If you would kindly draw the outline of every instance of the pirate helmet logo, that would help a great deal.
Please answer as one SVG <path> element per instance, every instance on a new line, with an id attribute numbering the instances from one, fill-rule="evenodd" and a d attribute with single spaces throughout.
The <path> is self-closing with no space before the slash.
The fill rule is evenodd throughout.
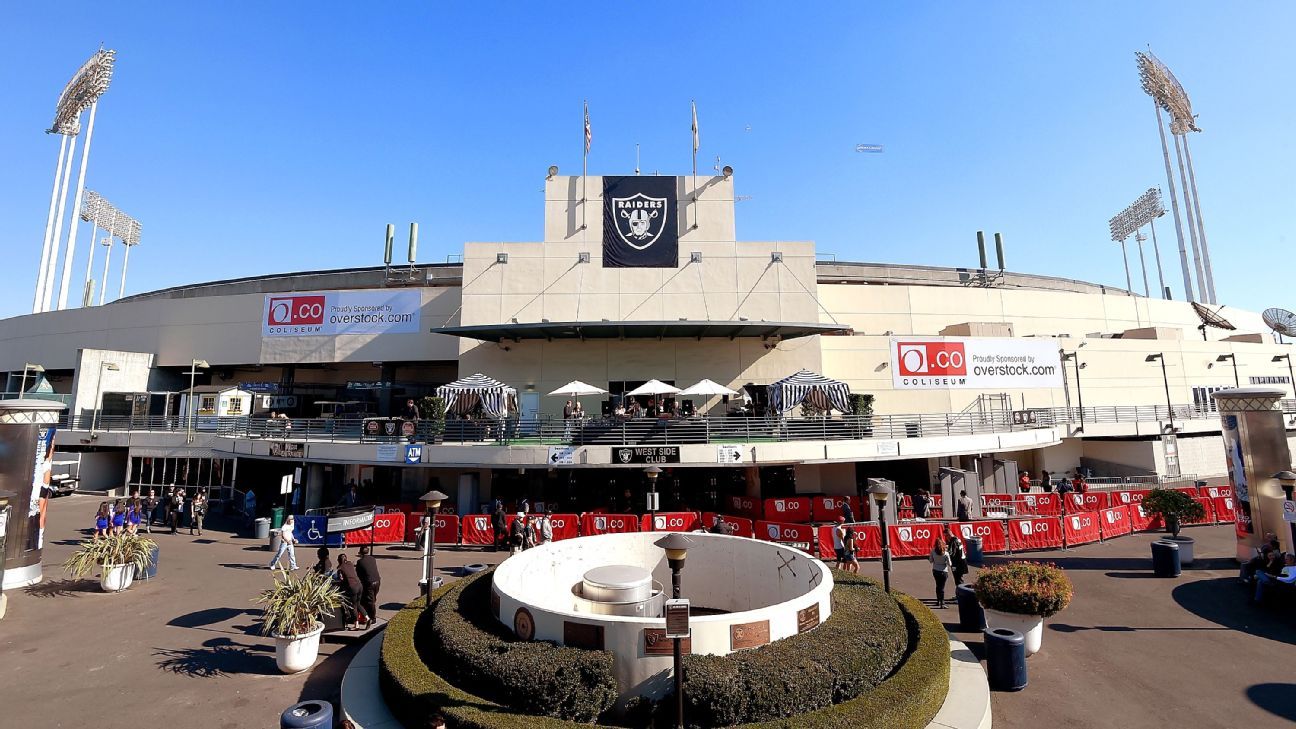
<path id="1" fill-rule="evenodd" d="M 617 234 L 626 244 L 637 250 L 645 250 L 656 242 L 664 230 L 666 222 L 667 199 L 650 197 L 640 192 L 628 197 L 612 199 L 612 211 Z"/>
<path id="2" fill-rule="evenodd" d="M 619 460 L 623 463 L 628 463 L 632 460 L 633 453 L 631 449 L 624 449 L 624 448 L 617 451 Z"/>

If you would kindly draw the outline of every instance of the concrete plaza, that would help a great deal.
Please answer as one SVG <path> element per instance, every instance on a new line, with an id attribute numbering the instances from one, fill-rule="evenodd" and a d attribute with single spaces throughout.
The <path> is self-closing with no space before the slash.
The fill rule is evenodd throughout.
<path id="1" fill-rule="evenodd" d="M 97 580 L 64 580 L 59 564 L 74 549 L 100 500 L 90 495 L 54 500 L 48 520 L 45 582 L 9 593 L 9 613 L 0 623 L 0 698 L 6 726 L 45 727 L 93 725 L 99 728 L 174 726 L 227 729 L 275 726 L 280 710 L 307 697 L 336 700 L 342 672 L 356 647 L 325 643 L 318 666 L 302 675 L 282 676 L 274 667 L 273 640 L 259 635 L 253 596 L 270 583 L 269 554 L 259 542 L 227 532 L 217 520 L 204 536 L 154 534 L 162 547 L 160 578 L 112 595 L 99 592 Z M 1151 578 L 1146 534 L 1066 551 L 1024 555 L 1064 565 L 1076 586 L 1076 599 L 1068 610 L 1047 623 L 1043 651 L 1029 660 L 1030 686 L 1018 694 L 993 693 L 994 726 L 1007 728 L 1050 727 L 1276 726 L 1296 719 L 1290 665 L 1296 622 L 1280 608 L 1249 606 L 1232 564 L 1232 526 L 1188 529 L 1197 540 L 1198 564 L 1177 580 Z M 379 547 L 384 617 L 416 595 L 420 553 L 406 547 Z M 895 587 L 930 599 L 933 584 L 925 561 L 896 562 Z M 442 548 L 438 553 L 439 573 L 449 578 L 461 564 L 499 561 L 500 553 Z M 940 613 L 950 628 L 957 631 L 957 611 L 952 605 Z M 303 548 L 298 555 L 302 569 L 314 561 L 313 549 Z M 863 573 L 878 576 L 878 563 L 864 563 Z M 955 633 L 978 650 L 979 637 Z"/>

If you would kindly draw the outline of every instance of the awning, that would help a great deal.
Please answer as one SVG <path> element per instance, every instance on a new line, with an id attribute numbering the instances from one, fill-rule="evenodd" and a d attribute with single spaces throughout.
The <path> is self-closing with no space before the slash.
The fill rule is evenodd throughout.
<path id="1" fill-rule="evenodd" d="M 768 386 L 771 407 L 781 415 L 806 401 L 824 410 L 831 408 L 844 413 L 850 413 L 849 387 L 843 383 L 804 369 Z"/>
<path id="2" fill-rule="evenodd" d="M 612 339 L 719 338 L 734 339 L 738 337 L 787 340 L 814 335 L 850 335 L 851 328 L 836 324 L 807 323 L 797 322 L 677 320 L 673 321 L 603 321 L 533 322 L 442 327 L 431 329 L 432 333 L 489 341 L 536 339 Z"/>
<path id="3" fill-rule="evenodd" d="M 480 402 L 483 410 L 488 416 L 495 418 L 506 417 L 516 398 L 516 389 L 479 373 L 436 388 L 437 396 L 446 400 L 446 412 L 467 413 Z"/>

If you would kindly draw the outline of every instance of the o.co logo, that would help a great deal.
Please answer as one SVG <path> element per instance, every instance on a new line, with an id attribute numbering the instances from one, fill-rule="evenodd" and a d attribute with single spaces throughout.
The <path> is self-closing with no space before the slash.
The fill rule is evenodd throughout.
<path id="1" fill-rule="evenodd" d="M 897 342 L 897 361 L 901 376 L 928 376 L 967 375 L 967 368 L 964 344 L 960 342 Z"/>
<path id="2" fill-rule="evenodd" d="M 992 528 L 988 525 L 965 525 L 960 525 L 960 531 L 964 537 L 981 536 L 988 536 L 992 534 Z"/>
<path id="3" fill-rule="evenodd" d="M 1071 516 L 1072 525 L 1074 530 L 1080 530 L 1089 527 L 1093 525 L 1092 519 L 1087 516 Z"/>
<path id="4" fill-rule="evenodd" d="M 754 506 L 754 502 L 748 498 L 743 498 L 735 497 L 731 500 L 735 507 L 741 510 L 751 510 Z"/>
<path id="5" fill-rule="evenodd" d="M 1234 510 L 1234 505 L 1232 497 L 1225 497 L 1224 500 L 1225 507 L 1230 510 Z"/>
<path id="6" fill-rule="evenodd" d="M 654 529 L 684 528 L 684 517 L 674 517 L 656 516 L 653 520 Z"/>
<path id="7" fill-rule="evenodd" d="M 1036 497 L 1032 495 L 1025 495 L 1024 498 L 1027 504 L 1033 507 L 1036 505 Z"/>
<path id="8" fill-rule="evenodd" d="M 442 517 L 438 517 L 434 519 L 434 528 L 439 529 L 443 529 L 448 527 L 448 520 Z M 479 528 L 484 528 L 484 525 L 479 525 L 478 529 Z"/>
<path id="9" fill-rule="evenodd" d="M 1106 512 L 1106 518 L 1109 524 L 1113 524 L 1124 519 L 1124 514 L 1118 510 L 1110 510 Z"/>
<path id="10" fill-rule="evenodd" d="M 272 297 L 269 302 L 266 324 L 272 326 L 285 326 L 318 325 L 322 324 L 324 318 L 325 296 L 291 296 L 289 297 Z"/>
<path id="11" fill-rule="evenodd" d="M 795 541 L 801 538 L 801 533 L 795 527 L 781 527 L 775 524 L 767 524 L 767 535 L 771 541 Z"/>
<path id="12" fill-rule="evenodd" d="M 901 541 L 910 542 L 917 540 L 928 539 L 932 538 L 933 534 L 930 528 L 898 527 L 898 535 Z"/>
<path id="13" fill-rule="evenodd" d="M 392 520 L 389 518 L 384 519 L 382 518 L 376 518 L 374 521 L 374 527 L 377 529 L 389 529 L 392 525 Z"/>
<path id="14" fill-rule="evenodd" d="M 1020 531 L 1023 535 L 1042 534 L 1049 532 L 1049 523 L 1045 521 L 1034 522 L 1030 521 L 1022 521 L 1018 523 Z"/>
<path id="15" fill-rule="evenodd" d="M 775 499 L 774 503 L 776 511 L 781 512 L 791 512 L 801 510 L 801 503 L 794 500 Z"/>
<path id="16" fill-rule="evenodd" d="M 489 524 L 488 518 L 484 517 L 475 517 L 474 520 L 475 528 L 479 530 L 485 530 Z"/>
<path id="17" fill-rule="evenodd" d="M 550 519 L 553 526 L 556 527 L 565 528 L 569 522 L 569 518 L 565 517 L 557 516 L 551 516 Z"/>
<path id="18" fill-rule="evenodd" d="M 844 500 L 840 501 L 840 502 L 832 497 L 823 497 L 823 508 L 826 510 L 838 510 L 844 502 Z"/>

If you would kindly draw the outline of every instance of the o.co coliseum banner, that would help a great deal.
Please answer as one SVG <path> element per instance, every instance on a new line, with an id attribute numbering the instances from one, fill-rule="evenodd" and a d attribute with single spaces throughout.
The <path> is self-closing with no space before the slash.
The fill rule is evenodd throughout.
<path id="1" fill-rule="evenodd" d="M 1057 343 L 1050 339 L 923 337 L 891 337 L 889 341 L 893 386 L 897 389 L 1023 388 L 1063 388 L 1063 375 Z"/>
<path id="2" fill-rule="evenodd" d="M 306 293 L 267 294 L 265 298 L 262 321 L 262 337 L 332 336 L 350 334 L 418 333 L 420 329 L 421 296 L 417 290 L 355 290 Z"/>

